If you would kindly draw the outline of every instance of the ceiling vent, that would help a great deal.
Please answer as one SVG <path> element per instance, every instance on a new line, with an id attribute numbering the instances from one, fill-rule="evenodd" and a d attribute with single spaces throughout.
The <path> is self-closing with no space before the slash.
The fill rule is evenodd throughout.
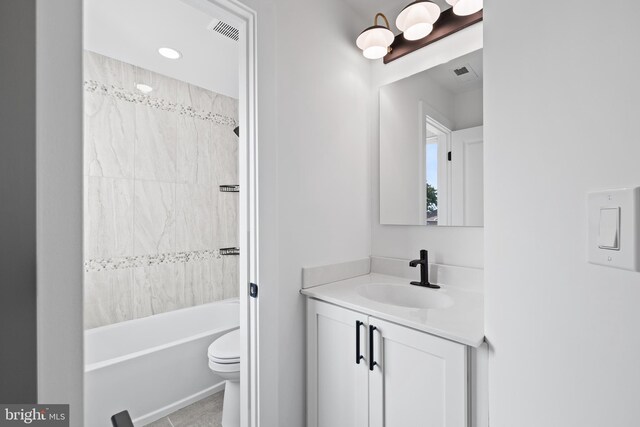
<path id="1" fill-rule="evenodd" d="M 451 70 L 455 75 L 456 81 L 461 82 L 467 82 L 474 81 L 479 79 L 479 75 L 473 68 L 469 63 L 463 65 L 456 68 L 451 68 Z"/>
<path id="2" fill-rule="evenodd" d="M 467 68 L 463 66 L 464 67 L 458 68 L 453 70 L 456 75 L 457 76 L 458 76 L 469 73 L 468 69 Z"/>
<path id="3" fill-rule="evenodd" d="M 218 19 L 214 19 L 207 27 L 208 30 L 216 32 L 235 41 L 239 41 L 239 29 L 225 22 Z"/>

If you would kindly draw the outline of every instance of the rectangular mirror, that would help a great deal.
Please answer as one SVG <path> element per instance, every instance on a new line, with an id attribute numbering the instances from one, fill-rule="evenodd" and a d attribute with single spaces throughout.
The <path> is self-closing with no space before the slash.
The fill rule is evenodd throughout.
<path id="1" fill-rule="evenodd" d="M 483 89 L 482 50 L 479 50 L 380 88 L 380 224 L 458 226 L 483 226 Z"/>

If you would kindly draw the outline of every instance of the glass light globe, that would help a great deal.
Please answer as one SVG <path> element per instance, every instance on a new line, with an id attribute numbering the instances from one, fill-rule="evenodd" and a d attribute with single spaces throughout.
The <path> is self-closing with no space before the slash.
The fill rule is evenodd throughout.
<path id="1" fill-rule="evenodd" d="M 425 37 L 433 30 L 433 25 L 440 16 L 440 7 L 431 1 L 419 0 L 408 5 L 401 11 L 396 20 L 396 25 L 403 33 L 406 40 L 417 40 Z"/>
<path id="2" fill-rule="evenodd" d="M 418 40 L 423 38 L 430 34 L 433 29 L 433 25 L 425 23 L 419 23 L 410 27 L 403 32 L 405 39 L 410 40 Z"/>
<path id="3" fill-rule="evenodd" d="M 483 8 L 483 0 L 446 0 L 448 4 L 453 5 L 453 12 L 457 15 L 461 16 L 465 16 L 470 15 L 479 11 Z"/>
<path id="4" fill-rule="evenodd" d="M 384 57 L 388 51 L 388 47 L 394 42 L 394 35 L 387 27 L 375 25 L 366 29 L 358 36 L 356 43 L 357 47 L 361 49 L 365 57 L 369 59 L 378 59 Z"/>

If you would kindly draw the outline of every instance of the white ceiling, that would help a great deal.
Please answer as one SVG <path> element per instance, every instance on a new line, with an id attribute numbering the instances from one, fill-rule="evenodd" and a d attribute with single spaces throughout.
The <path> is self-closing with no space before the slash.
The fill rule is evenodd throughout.
<path id="1" fill-rule="evenodd" d="M 483 84 L 483 58 L 482 49 L 481 49 L 452 60 L 446 63 L 427 70 L 423 72 L 441 86 L 453 93 L 457 94 L 481 88 Z M 464 66 L 470 67 L 474 70 L 478 77 L 470 79 L 473 74 L 458 76 L 452 71 Z"/>
<path id="2" fill-rule="evenodd" d="M 391 28 L 395 35 L 400 33 L 400 32 L 395 25 L 395 21 L 402 9 L 414 0 L 343 0 L 348 4 L 361 16 L 365 19 L 370 20 L 372 26 L 376 13 L 381 12 L 388 18 Z M 440 6 L 441 10 L 443 11 L 452 7 L 444 0 L 431 0 Z"/>
<path id="3" fill-rule="evenodd" d="M 238 99 L 239 83 L 239 43 L 206 28 L 215 17 L 213 13 L 199 10 L 180 0 L 84 0 L 84 48 L 125 62 L 151 70 Z M 159 47 L 171 47 L 181 52 L 183 56 L 178 60 L 168 60 L 159 55 L 157 51 Z"/>

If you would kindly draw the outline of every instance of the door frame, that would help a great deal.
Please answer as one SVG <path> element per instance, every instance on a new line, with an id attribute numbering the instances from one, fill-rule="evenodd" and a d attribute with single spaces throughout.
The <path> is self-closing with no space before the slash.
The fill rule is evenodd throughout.
<path id="1" fill-rule="evenodd" d="M 197 0 L 202 5 L 213 4 L 223 16 L 239 23 L 240 36 L 239 41 L 239 121 L 240 125 L 239 140 L 239 155 L 240 215 L 239 222 L 240 268 L 239 283 L 241 351 L 240 358 L 240 389 L 241 427 L 257 427 L 259 423 L 259 387 L 258 380 L 259 358 L 258 335 L 258 319 L 259 299 L 250 297 L 249 292 L 251 283 L 259 284 L 258 255 L 258 167 L 257 144 L 258 127 L 257 30 L 257 13 L 253 10 L 237 0 Z M 182 0 L 189 4 L 196 0 Z"/>
<path id="2" fill-rule="evenodd" d="M 258 247 L 259 242 L 258 217 L 258 132 L 257 23 L 257 13 L 236 0 L 209 0 L 228 10 L 242 21 L 240 32 L 240 90 L 239 109 L 240 135 L 239 139 L 240 213 L 240 282 L 241 380 L 240 388 L 241 396 L 241 427 L 258 427 L 260 418 L 258 371 L 259 367 L 258 320 L 259 300 L 249 295 L 251 283 L 259 283 Z M 246 249 L 242 251 L 243 244 Z"/>

